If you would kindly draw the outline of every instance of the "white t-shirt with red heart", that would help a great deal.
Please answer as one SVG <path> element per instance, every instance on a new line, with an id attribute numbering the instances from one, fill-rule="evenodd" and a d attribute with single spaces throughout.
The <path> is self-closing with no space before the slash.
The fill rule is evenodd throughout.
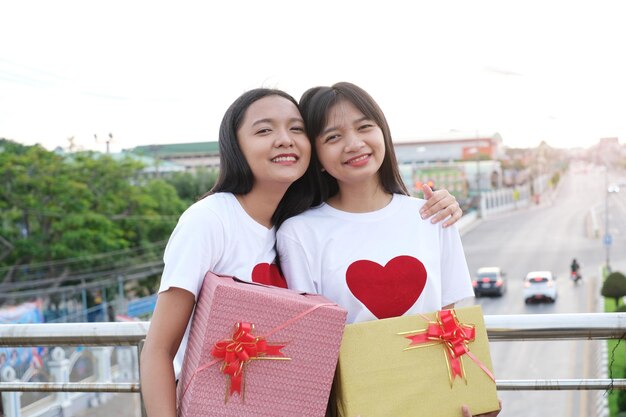
<path id="1" fill-rule="evenodd" d="M 349 323 L 436 311 L 443 307 L 474 295 L 469 273 L 459 233 L 455 226 L 444 228 L 420 217 L 419 210 L 426 201 L 402 195 L 395 194 L 388 205 L 377 211 L 365 213 L 351 213 L 335 209 L 326 203 L 285 221 L 277 233 L 277 245 L 281 268 L 289 287 L 295 290 L 320 294 L 347 309 Z"/>
<path id="2" fill-rule="evenodd" d="M 269 229 L 258 223 L 247 214 L 232 193 L 215 193 L 191 205 L 181 216 L 176 227 L 170 237 L 164 253 L 164 268 L 160 284 L 159 293 L 166 291 L 172 287 L 182 288 L 192 293 L 196 298 L 201 288 L 206 272 L 211 271 L 219 275 L 234 276 L 242 280 L 286 287 L 286 284 L 275 263 L 276 258 L 275 243 L 275 228 Z M 180 372 L 190 328 L 189 324 L 174 361 L 174 366 L 176 377 Z"/>

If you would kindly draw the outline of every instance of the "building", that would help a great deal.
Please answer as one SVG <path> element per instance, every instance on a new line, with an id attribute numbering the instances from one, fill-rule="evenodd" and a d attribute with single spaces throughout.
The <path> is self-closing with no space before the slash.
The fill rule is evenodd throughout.
<path id="1" fill-rule="evenodd" d="M 494 160 L 501 159 L 504 155 L 503 143 L 500 134 L 496 133 L 485 134 L 478 132 L 471 133 L 457 132 L 452 132 L 448 134 L 435 137 L 418 138 L 410 141 L 395 142 L 394 145 L 399 164 L 408 163 L 452 162 L 459 161 L 486 160 Z"/>
<path id="2" fill-rule="evenodd" d="M 219 167 L 219 149 L 218 142 L 195 142 L 191 143 L 159 144 L 140 146 L 125 151 L 127 152 L 150 157 L 158 161 L 167 161 L 184 166 L 186 170 L 194 170 L 200 168 L 214 168 Z"/>
<path id="3" fill-rule="evenodd" d="M 436 188 L 446 188 L 458 198 L 467 198 L 468 194 L 495 188 L 501 184 L 502 173 L 498 160 L 504 156 L 502 137 L 497 133 L 484 134 L 479 132 L 468 133 L 460 132 L 451 132 L 448 134 L 436 137 L 421 138 L 394 143 L 396 153 L 402 176 L 410 191 L 417 192 L 421 187 L 421 183 L 430 183 Z M 200 168 L 219 168 L 219 149 L 218 142 L 199 142 L 195 143 L 166 144 L 138 146 L 125 152 L 151 157 L 157 162 L 166 161 L 184 166 L 186 170 L 194 170 Z"/>
<path id="4" fill-rule="evenodd" d="M 478 192 L 485 191 L 500 187 L 502 183 L 502 172 L 499 160 L 505 156 L 502 139 L 498 133 L 485 134 L 478 132 L 469 133 L 461 132 L 451 132 L 443 136 L 421 138 L 394 143 L 397 158 L 404 181 L 411 192 L 418 194 L 422 184 L 426 183 L 436 188 L 446 188 L 459 199 L 465 199 Z"/>
<path id="5" fill-rule="evenodd" d="M 178 163 L 167 160 L 157 158 L 153 158 L 149 156 L 134 153 L 126 151 L 126 152 L 110 154 L 111 157 L 117 160 L 129 157 L 143 164 L 142 175 L 150 177 L 158 177 L 164 174 L 169 174 L 177 172 L 186 172 L 186 167 Z"/>

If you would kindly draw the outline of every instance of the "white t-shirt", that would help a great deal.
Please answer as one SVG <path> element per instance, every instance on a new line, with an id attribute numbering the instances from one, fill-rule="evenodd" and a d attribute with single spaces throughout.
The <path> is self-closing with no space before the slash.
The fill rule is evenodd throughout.
<path id="1" fill-rule="evenodd" d="M 387 206 L 377 211 L 365 213 L 351 213 L 338 210 L 325 203 L 287 220 L 277 231 L 277 245 L 282 271 L 290 288 L 300 291 L 319 293 L 348 310 L 348 323 L 434 311 L 473 295 L 473 289 L 459 234 L 455 226 L 444 228 L 420 217 L 419 210 L 426 201 L 402 195 L 395 194 Z"/>
<path id="2" fill-rule="evenodd" d="M 215 193 L 193 204 L 183 213 L 169 239 L 164 255 L 164 269 L 160 284 L 159 293 L 163 292 L 172 287 L 182 288 L 192 293 L 197 299 L 205 275 L 209 270 L 219 275 L 235 276 L 242 280 L 285 286 L 284 281 L 280 283 L 281 276 L 277 273 L 275 243 L 275 228 L 269 229 L 258 223 L 247 214 L 232 193 Z M 174 361 L 175 374 L 177 378 L 181 369 L 190 329 L 188 325 Z"/>

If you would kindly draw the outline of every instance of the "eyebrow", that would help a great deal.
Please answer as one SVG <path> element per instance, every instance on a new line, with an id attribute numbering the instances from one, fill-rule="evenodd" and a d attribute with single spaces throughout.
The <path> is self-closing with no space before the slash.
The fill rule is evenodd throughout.
<path id="1" fill-rule="evenodd" d="M 332 126 L 323 130 L 319 135 L 324 135 L 334 130 L 338 130 L 338 127 L 334 126 Z M 355 120 L 351 123 L 356 124 L 357 124 L 363 121 L 368 120 L 372 120 L 370 117 L 364 116 L 360 118 Z"/>
<path id="2" fill-rule="evenodd" d="M 265 119 L 260 119 L 253 122 L 252 125 L 253 127 L 259 124 L 266 123 L 272 123 L 276 120 L 275 119 L 267 118 L 263 118 Z M 287 121 L 292 122 L 299 122 L 304 123 L 303 119 L 301 118 L 292 118 Z"/>

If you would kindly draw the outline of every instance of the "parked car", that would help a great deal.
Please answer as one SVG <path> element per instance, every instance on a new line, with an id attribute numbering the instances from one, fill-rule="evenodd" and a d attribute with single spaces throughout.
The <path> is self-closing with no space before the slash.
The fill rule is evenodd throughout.
<path id="1" fill-rule="evenodd" d="M 557 287 L 555 279 L 551 271 L 533 271 L 528 273 L 524 280 L 524 288 L 523 292 L 525 301 L 527 303 L 534 301 L 543 301 L 554 302 L 557 298 Z"/>
<path id="2" fill-rule="evenodd" d="M 483 295 L 495 295 L 500 297 L 506 292 L 506 274 L 502 271 L 500 267 L 482 267 L 477 270 L 475 277 L 472 280 L 475 296 L 479 297 Z"/>

